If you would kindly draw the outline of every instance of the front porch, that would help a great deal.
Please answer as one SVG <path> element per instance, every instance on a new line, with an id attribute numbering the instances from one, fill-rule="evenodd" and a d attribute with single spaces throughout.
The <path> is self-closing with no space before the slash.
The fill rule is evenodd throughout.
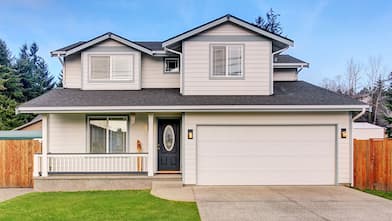
<path id="1" fill-rule="evenodd" d="M 35 180 L 35 188 L 41 191 L 53 189 L 72 189 L 72 183 L 78 183 L 82 186 L 88 186 L 92 189 L 117 189 L 116 187 L 110 188 L 110 184 L 122 186 L 119 189 L 140 189 L 151 188 L 151 181 L 155 179 L 165 179 L 181 181 L 181 170 L 180 151 L 182 140 L 180 136 L 181 113 L 100 113 L 96 114 L 88 113 L 72 113 L 68 114 L 62 113 L 54 114 L 42 114 L 42 153 L 34 155 L 33 176 Z M 164 139 L 162 133 L 167 125 L 162 125 L 162 121 L 172 123 L 175 119 L 178 125 L 171 125 L 172 134 Z M 167 164 L 164 168 L 160 162 L 166 161 L 161 156 L 172 157 L 173 152 L 178 166 L 171 167 Z M 65 188 L 56 188 L 59 186 L 65 186 Z M 164 142 L 169 143 L 167 148 Z M 102 188 L 97 187 L 102 184 Z M 82 190 L 85 188 L 76 188 Z M 52 189 L 49 184 L 53 185 Z"/>

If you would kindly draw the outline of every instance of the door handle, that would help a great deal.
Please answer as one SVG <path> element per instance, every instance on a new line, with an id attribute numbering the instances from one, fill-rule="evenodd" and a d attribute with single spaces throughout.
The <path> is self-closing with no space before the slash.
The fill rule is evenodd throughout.
<path id="1" fill-rule="evenodd" d="M 157 150 L 160 150 L 160 144 L 157 144 Z"/>

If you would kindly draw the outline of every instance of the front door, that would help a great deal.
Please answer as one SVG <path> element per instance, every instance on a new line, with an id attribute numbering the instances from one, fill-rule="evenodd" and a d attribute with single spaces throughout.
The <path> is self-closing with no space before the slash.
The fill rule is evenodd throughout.
<path id="1" fill-rule="evenodd" d="M 158 171 L 179 171 L 180 169 L 180 119 L 159 119 L 158 122 Z"/>

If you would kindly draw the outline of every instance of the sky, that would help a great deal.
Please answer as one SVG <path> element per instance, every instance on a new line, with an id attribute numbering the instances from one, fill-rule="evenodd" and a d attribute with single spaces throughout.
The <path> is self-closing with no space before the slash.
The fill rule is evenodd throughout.
<path id="1" fill-rule="evenodd" d="M 370 56 L 380 57 L 387 71 L 392 71 L 392 0 L 375 0 L 371 1 L 353 0 L 288 0 L 284 1 L 272 0 L 224 0 L 220 1 L 206 0 L 174 0 L 166 1 L 135 0 L 131 1 L 121 0 L 98 0 L 92 1 L 82 0 L 78 1 L 70 0 L 0 0 L 0 39 L 4 40 L 15 56 L 22 44 L 36 42 L 40 48 L 39 54 L 47 61 L 50 72 L 54 75 L 60 74 L 61 66 L 57 58 L 49 57 L 51 51 L 81 40 L 88 40 L 109 31 L 135 41 L 162 41 L 228 13 L 253 23 L 257 16 L 262 15 L 271 8 L 280 14 L 280 21 L 283 27 L 284 35 L 294 40 L 294 46 L 285 52 L 310 63 L 310 68 L 303 70 L 300 74 L 300 79 L 316 84 L 320 84 L 324 78 L 332 78 L 345 73 L 347 61 L 351 58 L 365 66 Z M 363 76 L 362 83 L 367 80 Z"/>

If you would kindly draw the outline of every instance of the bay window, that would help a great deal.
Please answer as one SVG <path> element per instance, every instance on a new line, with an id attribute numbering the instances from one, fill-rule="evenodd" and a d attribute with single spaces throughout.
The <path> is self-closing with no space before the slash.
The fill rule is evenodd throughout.
<path id="1" fill-rule="evenodd" d="M 212 45 L 211 50 L 211 76 L 216 78 L 235 77 L 243 77 L 243 45 Z"/>
<path id="2" fill-rule="evenodd" d="M 128 116 L 92 116 L 88 117 L 89 141 L 90 146 L 89 151 L 91 153 L 123 153 L 127 152 L 128 121 Z"/>

